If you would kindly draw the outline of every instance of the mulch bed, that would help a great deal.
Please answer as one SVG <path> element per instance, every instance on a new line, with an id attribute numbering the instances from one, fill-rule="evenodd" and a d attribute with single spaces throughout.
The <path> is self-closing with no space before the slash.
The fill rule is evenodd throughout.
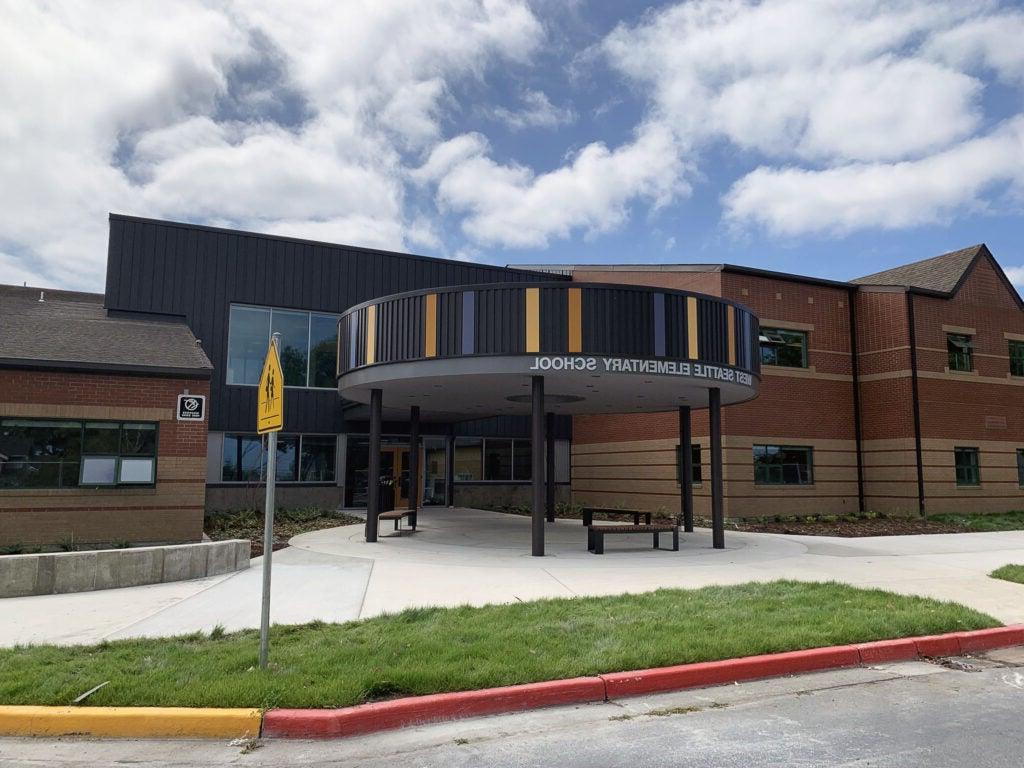
<path id="1" fill-rule="evenodd" d="M 289 519 L 287 512 L 275 517 L 273 550 L 277 551 L 288 546 L 288 541 L 294 536 L 312 531 L 349 525 L 364 522 L 359 518 L 340 513 L 329 512 L 322 515 L 295 520 Z M 216 526 L 207 525 L 206 534 L 210 539 L 216 541 L 237 538 L 251 540 L 251 557 L 257 557 L 263 555 L 263 519 L 260 515 L 258 519 L 232 520 L 219 520 Z"/>
<path id="2" fill-rule="evenodd" d="M 770 521 L 728 522 L 726 527 L 731 530 L 798 535 L 846 537 L 859 537 L 953 533 L 965 532 L 965 528 L 954 524 L 938 522 L 922 518 L 910 518 L 894 517 L 890 518 L 859 519 L 851 521 L 842 520 L 833 522 L 813 521 L 779 522 Z"/>

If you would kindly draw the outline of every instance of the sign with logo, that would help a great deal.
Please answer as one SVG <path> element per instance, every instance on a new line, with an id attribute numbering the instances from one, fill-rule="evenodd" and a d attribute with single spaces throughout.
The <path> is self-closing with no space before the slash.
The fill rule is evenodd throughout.
<path id="1" fill-rule="evenodd" d="M 177 398 L 177 420 L 182 421 L 203 421 L 205 417 L 205 396 L 201 395 L 179 394 Z"/>
<path id="2" fill-rule="evenodd" d="M 283 374 L 276 346 L 272 341 L 269 346 L 259 383 L 258 388 L 257 430 L 259 434 L 280 431 L 283 427 Z"/>
<path id="3" fill-rule="evenodd" d="M 611 357 L 575 356 L 540 356 L 534 358 L 529 370 L 538 372 L 555 371 L 570 371 L 653 375 L 685 376 L 715 381 L 732 382 L 749 386 L 754 382 L 750 373 L 726 366 L 690 361 Z"/>

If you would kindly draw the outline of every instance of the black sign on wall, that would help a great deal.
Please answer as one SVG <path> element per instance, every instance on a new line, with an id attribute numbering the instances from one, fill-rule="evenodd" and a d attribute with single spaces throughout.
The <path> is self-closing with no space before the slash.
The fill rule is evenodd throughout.
<path id="1" fill-rule="evenodd" d="M 177 420 L 186 421 L 203 421 L 205 417 L 205 396 L 201 395 L 179 394 L 177 401 Z"/>

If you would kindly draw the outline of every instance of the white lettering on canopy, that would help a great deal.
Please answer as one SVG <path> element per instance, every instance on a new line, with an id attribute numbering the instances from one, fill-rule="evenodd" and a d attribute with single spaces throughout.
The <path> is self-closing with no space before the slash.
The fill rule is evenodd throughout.
<path id="1" fill-rule="evenodd" d="M 537 356 L 530 367 L 530 371 L 570 371 L 591 372 L 599 370 L 608 373 L 645 374 L 682 376 L 748 385 L 753 383 L 752 374 L 725 366 L 676 360 L 659 360 L 632 358 L 580 356 L 571 355 L 567 356 Z"/>

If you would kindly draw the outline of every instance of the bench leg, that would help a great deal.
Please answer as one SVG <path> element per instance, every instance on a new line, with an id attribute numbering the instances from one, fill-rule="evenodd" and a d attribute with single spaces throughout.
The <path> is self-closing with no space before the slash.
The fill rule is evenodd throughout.
<path id="1" fill-rule="evenodd" d="M 645 524 L 650 525 L 652 522 L 652 515 L 650 512 L 646 513 L 645 514 Z"/>
<path id="2" fill-rule="evenodd" d="M 604 537 L 602 533 L 594 533 L 594 542 L 593 553 L 597 555 L 604 555 Z"/>
<path id="3" fill-rule="evenodd" d="M 587 545 L 588 551 L 593 551 L 594 547 L 594 534 L 592 530 L 588 528 L 587 531 Z"/>
<path id="4" fill-rule="evenodd" d="M 677 526 L 673 531 L 672 540 L 673 538 L 673 551 L 679 551 L 679 531 Z"/>
<path id="5" fill-rule="evenodd" d="M 395 519 L 394 522 L 394 531 L 399 531 L 399 527 L 400 519 Z"/>
<path id="6" fill-rule="evenodd" d="M 655 532 L 653 535 L 653 549 L 660 549 L 660 533 Z"/>
<path id="7" fill-rule="evenodd" d="M 417 519 L 418 511 L 413 511 L 410 516 L 410 523 L 412 531 L 416 531 L 417 525 Z"/>

